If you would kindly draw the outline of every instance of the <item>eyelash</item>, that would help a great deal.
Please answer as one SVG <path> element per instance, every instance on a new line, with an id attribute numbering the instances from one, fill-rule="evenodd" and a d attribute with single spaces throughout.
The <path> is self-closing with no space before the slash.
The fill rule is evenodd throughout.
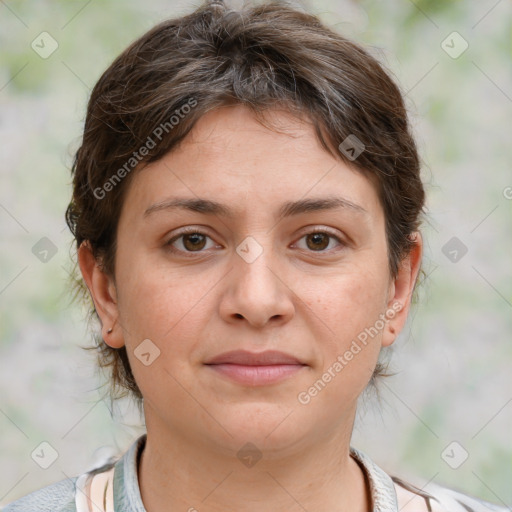
<path id="1" fill-rule="evenodd" d="M 196 234 L 205 236 L 211 239 L 208 234 L 197 228 L 190 227 L 185 229 L 165 243 L 165 245 L 172 253 L 179 253 L 187 255 L 186 257 L 196 257 L 194 256 L 205 252 L 205 250 L 193 251 L 186 251 L 178 250 L 172 246 L 173 243 L 183 237 L 190 234 Z M 327 235 L 329 238 L 334 239 L 340 244 L 341 248 L 335 249 L 334 251 L 339 250 L 347 245 L 340 237 L 334 234 L 329 230 L 325 228 L 316 228 L 303 234 L 299 239 L 300 240 L 309 235 L 319 233 Z M 322 254 L 331 253 L 333 249 L 329 250 L 324 250 L 317 251 L 309 250 L 312 253 Z"/>

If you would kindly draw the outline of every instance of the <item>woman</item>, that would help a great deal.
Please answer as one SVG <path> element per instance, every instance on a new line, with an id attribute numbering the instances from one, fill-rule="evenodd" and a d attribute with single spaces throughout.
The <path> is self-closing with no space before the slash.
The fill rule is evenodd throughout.
<path id="1" fill-rule="evenodd" d="M 276 2 L 234 11 L 219 2 L 208 2 L 188 16 L 162 22 L 127 48 L 102 75 L 90 97 L 82 144 L 73 164 L 74 192 L 67 213 L 68 224 L 76 239 L 80 272 L 101 325 L 100 365 L 111 368 L 113 390 L 126 389 L 143 404 L 147 432 L 118 460 L 79 477 L 46 487 L 8 506 L 6 511 L 230 511 L 314 511 L 505 510 L 482 501 L 435 485 L 421 490 L 390 476 L 350 444 L 358 397 L 384 370 L 378 359 L 382 347 L 390 346 L 404 326 L 421 266 L 422 240 L 419 229 L 424 199 L 417 152 L 399 89 L 368 52 L 322 25 L 317 18 Z"/>

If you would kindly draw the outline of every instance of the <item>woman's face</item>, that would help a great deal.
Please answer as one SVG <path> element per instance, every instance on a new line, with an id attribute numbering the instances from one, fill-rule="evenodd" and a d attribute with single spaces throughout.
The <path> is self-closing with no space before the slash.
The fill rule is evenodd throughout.
<path id="1" fill-rule="evenodd" d="M 127 191 L 118 225 L 115 284 L 97 269 L 86 265 L 87 255 L 81 250 L 80 264 L 104 326 L 105 339 L 113 347 L 126 345 L 135 379 L 144 397 L 148 434 L 151 428 L 224 451 L 237 450 L 249 441 L 261 449 L 285 449 L 314 443 L 329 436 L 350 435 L 356 402 L 373 373 L 381 346 L 391 344 L 404 322 L 420 256 L 420 246 L 404 264 L 396 280 L 389 275 L 384 213 L 373 184 L 360 173 L 328 154 L 319 144 L 312 126 L 282 111 L 273 111 L 271 118 L 287 131 L 281 134 L 261 126 L 246 107 L 238 106 L 215 110 L 203 116 L 179 148 L 136 174 Z M 265 360 L 254 356 L 267 351 L 281 351 Z M 222 355 L 232 351 L 246 351 L 245 355 Z M 171 205 L 179 199 L 183 206 Z M 113 324 L 113 334 L 105 334 Z"/>

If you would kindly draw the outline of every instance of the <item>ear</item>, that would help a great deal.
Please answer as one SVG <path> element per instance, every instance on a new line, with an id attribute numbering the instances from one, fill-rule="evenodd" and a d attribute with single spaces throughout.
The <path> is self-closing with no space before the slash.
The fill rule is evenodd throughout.
<path id="1" fill-rule="evenodd" d="M 417 279 L 421 264 L 423 248 L 422 238 L 420 232 L 416 232 L 411 235 L 414 243 L 409 254 L 401 261 L 397 276 L 391 282 L 388 297 L 387 309 L 385 314 L 387 320 L 382 339 L 382 346 L 388 346 L 393 343 L 405 324 L 409 313 L 412 295 Z"/>
<path id="2" fill-rule="evenodd" d="M 81 273 L 93 300 L 96 311 L 100 318 L 102 326 L 102 336 L 105 342 L 113 348 L 121 348 L 124 344 L 123 334 L 119 322 L 119 314 L 117 302 L 117 297 L 114 279 L 106 274 L 102 269 L 99 261 L 95 259 L 90 245 L 88 241 L 84 241 L 81 245 L 78 251 L 78 261 Z"/>

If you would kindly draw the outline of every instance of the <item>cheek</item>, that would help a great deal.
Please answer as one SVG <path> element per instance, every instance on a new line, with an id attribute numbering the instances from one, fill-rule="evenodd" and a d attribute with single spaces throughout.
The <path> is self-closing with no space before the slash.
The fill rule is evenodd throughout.
<path id="1" fill-rule="evenodd" d="M 207 273 L 203 276 L 197 276 L 189 269 L 176 269 L 162 268 L 162 264 L 135 255 L 123 265 L 119 265 L 119 308 L 121 321 L 125 330 L 125 343 L 132 348 L 146 338 L 153 340 L 163 350 L 177 338 L 180 342 L 172 345 L 174 351 L 189 346 L 197 340 L 197 332 L 201 327 L 201 318 L 206 315 L 205 309 L 208 304 L 208 292 L 214 287 L 217 280 L 216 276 Z"/>
<path id="2" fill-rule="evenodd" d="M 350 272 L 344 272 L 337 275 L 333 275 L 321 281 L 316 280 L 309 283 L 306 304 L 326 326 L 327 330 L 341 345 L 351 339 L 364 329 L 373 325 L 385 308 L 388 289 L 386 275 L 368 266 L 363 269 L 356 269 Z"/>
<path id="3" fill-rule="evenodd" d="M 145 399 L 165 402 L 168 396 L 180 397 L 184 404 L 188 403 L 188 398 L 178 382 L 190 382 L 192 370 L 189 365 L 189 356 L 198 342 L 205 318 L 209 318 L 205 311 L 206 303 L 204 297 L 214 283 L 213 279 L 199 279 L 187 276 L 187 272 L 165 272 L 152 262 L 134 258 L 133 263 L 137 260 L 137 265 L 128 263 L 119 267 L 119 310 L 124 334 L 124 339 L 134 377 Z M 144 354 L 149 354 L 145 361 Z"/>
<path id="4" fill-rule="evenodd" d="M 383 324 L 379 317 L 385 310 L 387 291 L 387 275 L 367 266 L 363 272 L 357 271 L 331 277 L 328 287 L 310 287 L 309 297 L 306 303 L 320 320 L 323 327 L 323 339 L 318 339 L 317 348 L 320 353 L 317 368 L 311 380 L 312 387 L 306 390 L 305 402 L 310 398 L 316 400 L 318 404 L 324 404 L 326 409 L 319 408 L 318 414 L 336 414 L 337 409 L 354 400 L 367 385 L 373 373 L 380 351 Z"/>

